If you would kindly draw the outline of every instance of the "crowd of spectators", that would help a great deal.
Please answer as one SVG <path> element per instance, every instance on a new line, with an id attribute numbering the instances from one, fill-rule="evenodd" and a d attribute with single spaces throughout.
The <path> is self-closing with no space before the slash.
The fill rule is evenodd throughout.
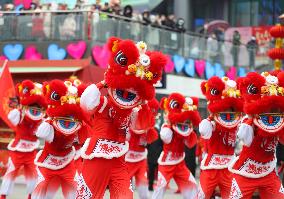
<path id="1" fill-rule="evenodd" d="M 178 18 L 172 14 L 167 15 L 165 14 L 152 13 L 146 10 L 142 13 L 134 10 L 131 5 L 126 5 L 125 7 L 121 7 L 119 1 L 111 1 L 111 3 L 107 3 L 101 4 L 99 0 L 97 0 L 95 4 L 87 4 L 80 0 L 78 0 L 76 5 L 72 9 L 68 8 L 67 4 L 56 4 L 58 3 L 43 4 L 39 5 L 33 2 L 29 8 L 25 8 L 16 6 L 12 4 L 4 4 L 2 7 L 0 4 L 0 10 L 5 11 L 13 11 L 26 10 L 38 12 L 42 11 L 54 11 L 58 10 L 62 11 L 67 10 L 89 10 L 94 12 L 99 11 L 115 16 L 124 17 L 131 19 L 131 20 L 140 22 L 146 25 L 150 25 L 156 27 L 160 27 L 168 29 L 175 30 L 183 32 L 185 31 L 184 22 L 183 18 Z"/>

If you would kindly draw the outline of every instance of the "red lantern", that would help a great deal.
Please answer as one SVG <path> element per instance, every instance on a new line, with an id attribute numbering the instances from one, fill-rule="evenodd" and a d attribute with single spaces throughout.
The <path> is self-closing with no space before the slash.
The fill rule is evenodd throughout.
<path id="1" fill-rule="evenodd" d="M 284 58 L 284 49 L 280 48 L 272 48 L 274 49 L 270 49 L 267 53 L 270 58 L 274 60 L 279 59 L 279 60 L 283 60 Z"/>
<path id="2" fill-rule="evenodd" d="M 284 38 L 284 26 L 280 25 L 275 25 L 277 26 L 273 26 L 270 30 L 270 35 L 275 38 Z"/>

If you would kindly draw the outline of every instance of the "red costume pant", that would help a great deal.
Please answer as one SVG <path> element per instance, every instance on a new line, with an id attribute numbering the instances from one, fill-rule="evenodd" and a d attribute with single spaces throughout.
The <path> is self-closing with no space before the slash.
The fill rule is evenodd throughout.
<path id="1" fill-rule="evenodd" d="M 130 179 L 126 164 L 124 160 L 124 156 L 118 158 L 107 159 L 103 158 L 94 158 L 90 160 L 84 160 L 81 174 L 78 183 L 76 199 L 102 199 L 106 189 L 109 185 L 110 195 L 111 199 L 133 199 L 133 193 L 132 188 L 130 184 Z"/>
<path id="2" fill-rule="evenodd" d="M 61 186 L 63 194 L 65 199 L 73 199 L 75 198 L 77 182 L 73 179 L 75 178 L 76 169 L 74 163 L 74 161 L 70 163 L 65 167 L 61 169 L 57 170 L 53 170 L 42 167 L 37 167 L 38 175 L 37 185 L 32 195 L 32 199 L 52 199 L 59 188 Z"/>
<path id="3" fill-rule="evenodd" d="M 271 172 L 270 174 L 264 177 L 260 178 L 248 178 L 237 174 L 233 174 L 231 189 L 229 198 L 232 199 L 250 199 L 255 191 L 258 190 L 259 194 L 262 199 L 283 199 L 284 197 L 284 191 L 283 187 L 279 178 L 276 174 L 275 172 Z"/>
<path id="4" fill-rule="evenodd" d="M 188 199 L 192 199 L 196 197 L 197 193 L 197 185 L 195 179 L 186 166 L 184 161 L 181 162 L 176 165 L 159 165 L 158 179 L 157 186 L 152 196 L 152 199 L 162 199 L 164 195 L 167 185 L 170 181 L 173 178 L 177 184 L 179 189 L 181 192 L 184 198 Z"/>
<path id="5" fill-rule="evenodd" d="M 27 152 L 9 151 L 9 155 L 10 155 L 8 162 L 8 167 L 3 179 L 0 191 L 0 195 L 9 195 L 9 194 L 12 190 L 14 183 L 15 179 L 17 176 L 20 169 L 23 168 L 24 170 L 24 175 L 26 179 L 27 189 L 28 194 L 31 194 L 34 189 L 36 183 L 37 175 L 36 168 L 34 164 L 34 160 L 36 153 L 36 151 L 31 152 Z"/>
<path id="6" fill-rule="evenodd" d="M 230 192 L 232 179 L 232 173 L 229 172 L 228 169 L 210 169 L 206 170 L 201 170 L 200 177 L 200 185 L 198 193 L 198 198 L 201 199 L 210 199 L 213 193 L 217 186 L 219 187 L 221 195 L 221 197 L 225 199 L 228 198 Z"/>
<path id="7" fill-rule="evenodd" d="M 136 189 L 137 187 L 138 194 L 140 199 L 147 199 L 149 194 L 148 188 L 147 171 L 147 162 L 145 158 L 144 160 L 137 162 L 127 162 L 128 170 L 130 177 L 131 180 L 134 176 L 135 177 Z"/>

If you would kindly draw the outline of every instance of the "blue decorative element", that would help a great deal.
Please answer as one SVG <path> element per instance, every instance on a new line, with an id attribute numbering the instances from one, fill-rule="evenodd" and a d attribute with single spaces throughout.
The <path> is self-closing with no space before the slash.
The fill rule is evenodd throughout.
<path id="1" fill-rule="evenodd" d="M 225 76 L 225 72 L 221 65 L 222 64 L 216 63 L 215 64 L 215 75 L 221 78 Z"/>
<path id="2" fill-rule="evenodd" d="M 41 113 L 40 109 L 38 109 L 30 108 L 29 111 L 30 114 L 34 116 L 39 116 Z"/>
<path id="3" fill-rule="evenodd" d="M 275 115 L 260 115 L 260 118 L 264 125 L 265 124 L 267 126 L 275 126 L 280 122 L 281 118 L 281 116 Z"/>
<path id="4" fill-rule="evenodd" d="M 194 60 L 192 59 L 188 59 L 184 67 L 184 70 L 185 74 L 191 77 L 194 77 L 195 73 L 195 69 Z"/>
<path id="5" fill-rule="evenodd" d="M 59 120 L 59 125 L 60 123 L 61 128 L 66 129 L 72 129 L 76 124 L 77 123 L 73 121 Z"/>
<path id="6" fill-rule="evenodd" d="M 215 69 L 213 65 L 209 62 L 206 62 L 205 71 L 205 75 L 206 79 L 208 79 L 215 75 Z"/>
<path id="7" fill-rule="evenodd" d="M 24 9 L 24 8 L 23 4 L 19 4 L 15 9 L 17 17 L 19 14 L 20 16 L 20 11 Z"/>
<path id="8" fill-rule="evenodd" d="M 220 113 L 220 117 L 223 121 L 227 122 L 231 122 L 235 120 L 236 119 L 236 115 L 233 113 Z"/>
<path id="9" fill-rule="evenodd" d="M 56 44 L 50 44 L 48 47 L 48 59 L 51 60 L 63 60 L 66 56 L 67 54 L 65 49 L 61 48 L 58 48 L 60 47 Z"/>
<path id="10" fill-rule="evenodd" d="M 179 55 L 174 55 L 173 58 L 173 60 L 175 67 L 176 72 L 179 73 L 183 70 L 185 64 L 185 60 L 184 57 L 183 57 Z"/>
<path id="11" fill-rule="evenodd" d="M 4 55 L 10 60 L 13 60 L 14 61 L 19 59 L 24 49 L 23 45 L 21 44 L 14 44 L 16 45 L 10 44 L 8 44 L 4 46 L 3 51 Z"/>
<path id="12" fill-rule="evenodd" d="M 238 76 L 241 77 L 245 77 L 247 72 L 246 73 L 246 69 L 242 67 L 240 67 L 238 72 Z"/>

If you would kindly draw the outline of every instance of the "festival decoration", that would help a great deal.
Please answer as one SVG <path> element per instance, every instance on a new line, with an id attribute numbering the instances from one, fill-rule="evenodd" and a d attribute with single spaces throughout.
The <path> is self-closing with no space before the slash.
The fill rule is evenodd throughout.
<path id="1" fill-rule="evenodd" d="M 65 49 L 61 48 L 56 44 L 50 44 L 48 47 L 48 59 L 51 60 L 62 60 L 66 57 L 66 53 Z"/>
<path id="2" fill-rule="evenodd" d="M 72 58 L 77 59 L 81 59 L 83 56 L 87 48 L 87 45 L 85 41 L 80 41 L 76 43 L 72 43 L 68 44 L 66 49 L 68 53 Z"/>
<path id="3" fill-rule="evenodd" d="M 23 52 L 24 48 L 22 44 L 8 44 L 4 46 L 3 51 L 4 54 L 8 59 L 13 61 L 18 60 Z"/>

